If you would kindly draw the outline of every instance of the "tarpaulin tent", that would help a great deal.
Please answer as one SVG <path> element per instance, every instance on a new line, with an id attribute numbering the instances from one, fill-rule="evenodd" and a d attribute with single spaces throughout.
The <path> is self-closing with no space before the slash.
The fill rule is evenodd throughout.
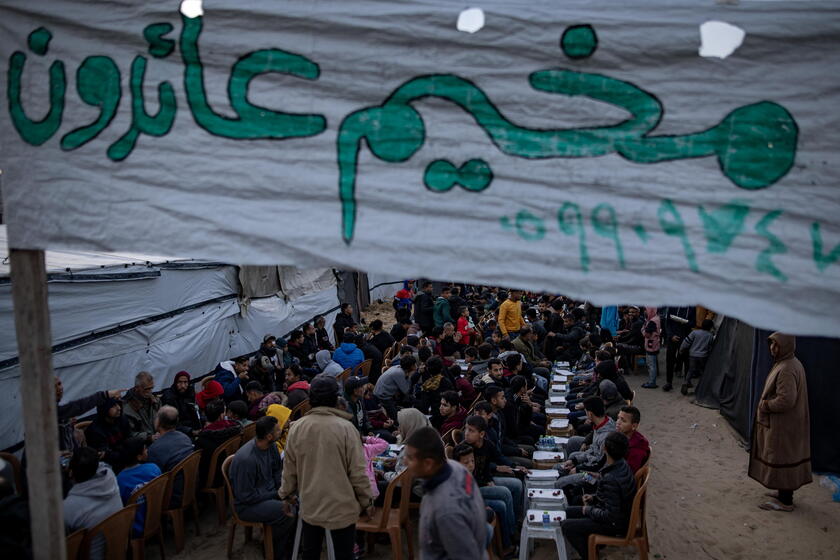
<path id="1" fill-rule="evenodd" d="M 759 397 L 772 364 L 767 341 L 770 332 L 753 328 L 735 319 L 726 317 L 720 326 L 705 371 L 696 388 L 695 401 L 698 405 L 719 409 L 747 445 L 750 441 L 753 421 Z M 840 338 L 798 337 L 796 355 L 805 368 L 809 394 L 812 469 L 816 472 L 829 472 L 840 473 L 840 448 L 837 444 L 837 435 L 840 431 L 840 418 L 837 414 L 837 400 L 840 395 Z"/>
<path id="2" fill-rule="evenodd" d="M 212 370 L 219 361 L 256 350 L 267 332 L 280 337 L 318 314 L 325 314 L 331 326 L 338 299 L 332 270 L 302 271 L 273 268 L 280 290 L 253 292 L 241 299 L 239 278 L 251 276 L 249 269 L 215 262 L 144 255 L 48 251 L 47 256 L 55 372 L 64 381 L 66 401 L 101 390 L 131 387 L 135 373 L 144 370 L 154 373 L 156 390 L 169 386 L 176 372 L 183 369 L 198 377 Z M 6 449 L 22 441 L 20 378 L 7 264 L 0 265 L 0 332 L 6 333 L 0 343 L 0 449 Z M 0 226 L 0 261 L 7 262 L 5 226 Z"/>

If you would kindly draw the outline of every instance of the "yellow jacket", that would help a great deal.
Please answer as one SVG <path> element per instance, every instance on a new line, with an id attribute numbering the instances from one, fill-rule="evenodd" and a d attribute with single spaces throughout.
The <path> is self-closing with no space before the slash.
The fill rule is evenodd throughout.
<path id="1" fill-rule="evenodd" d="M 300 514 L 307 523 L 333 530 L 341 529 L 356 523 L 362 511 L 372 504 L 373 496 L 370 482 L 366 473 L 366 461 L 359 432 L 350 421 L 350 414 L 332 407 L 319 406 L 314 408 L 305 416 L 291 425 L 286 444 L 281 487 L 278 493 L 281 500 L 297 493 L 300 500 Z"/>
<path id="2" fill-rule="evenodd" d="M 509 299 L 503 302 L 499 309 L 498 323 L 500 331 L 504 335 L 511 333 L 517 333 L 525 324 L 521 311 L 521 307 L 520 302 L 514 302 Z"/>

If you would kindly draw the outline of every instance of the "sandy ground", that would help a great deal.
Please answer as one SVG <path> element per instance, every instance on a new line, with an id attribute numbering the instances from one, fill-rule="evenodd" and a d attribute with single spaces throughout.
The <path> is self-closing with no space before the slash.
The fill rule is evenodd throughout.
<path id="1" fill-rule="evenodd" d="M 748 454 L 741 448 L 724 418 L 715 411 L 696 406 L 677 392 L 641 389 L 642 376 L 631 376 L 628 380 L 637 393 L 636 402 L 642 413 L 641 430 L 652 443 L 652 477 L 649 485 L 648 516 L 651 558 L 737 560 L 772 558 L 840 559 L 840 504 L 831 501 L 831 495 L 815 481 L 795 494 L 796 511 L 792 513 L 764 512 L 757 507 L 763 500 L 764 488 L 746 476 Z M 185 560 L 213 560 L 225 558 L 226 530 L 219 527 L 209 506 L 202 513 L 202 536 L 196 536 L 190 523 L 186 550 L 173 558 Z M 261 543 L 253 541 L 244 546 L 241 528 L 234 546 L 233 559 L 257 560 L 262 557 Z M 378 318 L 392 324 L 392 310 L 388 304 L 375 306 L 378 313 L 365 313 L 368 321 Z M 631 550 L 607 549 L 599 557 L 612 560 L 638 557 Z M 550 541 L 544 541 L 536 548 L 533 558 L 546 559 L 557 557 Z M 370 559 L 390 558 L 390 546 L 380 544 Z M 148 558 L 158 558 L 157 549 L 153 545 L 146 550 Z M 170 559 L 173 546 L 169 536 L 167 546 Z"/>

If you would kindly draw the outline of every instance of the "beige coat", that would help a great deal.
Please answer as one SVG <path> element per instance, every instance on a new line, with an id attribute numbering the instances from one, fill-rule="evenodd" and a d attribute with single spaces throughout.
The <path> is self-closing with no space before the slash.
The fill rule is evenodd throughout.
<path id="1" fill-rule="evenodd" d="M 809 406 L 806 379 L 803 366 L 795 356 L 795 340 L 793 336 L 774 333 L 769 337 L 780 345 L 780 353 L 768 376 L 760 398 L 753 428 L 753 438 L 750 456 L 749 475 L 769 489 L 784 490 L 795 490 L 811 481 Z"/>
<path id="2" fill-rule="evenodd" d="M 305 416 L 291 425 L 286 443 L 281 487 L 278 493 L 282 499 L 297 493 L 301 504 L 300 514 L 307 523 L 333 530 L 341 529 L 356 523 L 362 511 L 372 503 L 373 498 L 371 485 L 366 473 L 366 460 L 358 431 L 351 422 L 349 413 L 330 407 L 315 407 Z"/>

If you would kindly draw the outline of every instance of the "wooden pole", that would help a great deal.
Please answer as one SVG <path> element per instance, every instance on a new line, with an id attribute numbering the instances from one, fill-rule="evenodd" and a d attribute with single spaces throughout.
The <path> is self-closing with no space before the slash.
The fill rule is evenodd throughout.
<path id="1" fill-rule="evenodd" d="M 25 446 L 33 555 L 35 560 L 66 560 L 65 534 L 62 510 L 62 484 L 60 471 L 56 401 L 51 355 L 51 335 L 47 294 L 47 281 L 44 251 L 10 249 L 10 259 L 12 291 L 21 376 L 20 393 L 22 402 L 25 433 Z"/>

